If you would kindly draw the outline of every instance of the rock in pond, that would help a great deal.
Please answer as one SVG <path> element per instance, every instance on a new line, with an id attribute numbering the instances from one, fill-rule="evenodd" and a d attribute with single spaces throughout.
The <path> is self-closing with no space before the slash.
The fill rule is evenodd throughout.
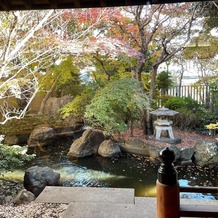
<path id="1" fill-rule="evenodd" d="M 204 140 L 206 141 L 201 141 L 197 142 L 194 148 L 195 153 L 194 155 L 195 159 L 195 163 L 198 165 L 203 166 L 217 167 L 218 165 L 218 142 L 208 141 Z"/>
<path id="2" fill-rule="evenodd" d="M 137 138 L 133 138 L 133 139 L 126 140 L 125 142 L 120 144 L 120 147 L 122 151 L 133 154 L 137 155 L 148 156 L 149 156 L 149 146 L 151 146 L 147 144 L 143 141 Z"/>
<path id="3" fill-rule="evenodd" d="M 113 142 L 110 138 L 109 140 L 104 140 L 100 145 L 98 150 L 98 154 L 102 156 L 103 157 L 110 157 L 119 156 L 119 155 L 121 152 L 120 148 L 118 144 L 118 143 Z"/>
<path id="4" fill-rule="evenodd" d="M 54 141 L 55 137 L 55 133 L 53 128 L 45 126 L 39 126 L 35 128 L 31 133 L 28 140 L 28 146 L 30 147 L 34 147 L 38 146 L 42 151 L 44 145 L 48 145 L 52 143 Z"/>
<path id="5" fill-rule="evenodd" d="M 92 129 L 91 128 L 86 130 L 85 131 L 82 136 L 74 141 L 70 148 L 69 153 L 68 151 L 68 156 L 75 157 L 84 157 L 99 153 L 98 152 L 98 149 L 100 145 L 105 139 L 105 135 L 101 132 L 103 131 Z"/>
<path id="6" fill-rule="evenodd" d="M 24 178 L 24 188 L 31 192 L 37 197 L 43 190 L 46 186 L 57 186 L 60 178 L 60 174 L 56 172 L 54 172 L 51 168 L 47 167 L 44 167 L 34 166 L 29 168 L 25 171 Z"/>

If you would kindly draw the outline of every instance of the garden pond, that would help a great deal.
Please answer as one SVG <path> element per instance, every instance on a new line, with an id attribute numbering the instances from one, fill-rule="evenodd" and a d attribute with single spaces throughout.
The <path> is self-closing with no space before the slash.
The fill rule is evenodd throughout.
<path id="1" fill-rule="evenodd" d="M 93 156 L 77 159 L 73 159 L 66 156 L 73 141 L 69 140 L 64 140 L 58 141 L 51 146 L 46 147 L 46 151 L 35 151 L 35 158 L 23 167 L 24 168 L 17 169 L 4 175 L 6 179 L 21 181 L 23 180 L 24 172 L 28 167 L 36 165 L 41 166 L 48 166 L 57 172 L 59 172 L 61 176 L 60 182 L 62 186 L 87 187 L 102 187 L 125 188 L 135 188 L 135 196 L 156 196 L 156 190 L 155 186 L 157 178 L 157 172 L 160 164 L 154 164 L 146 157 L 124 154 L 120 157 L 111 159 L 98 156 Z M 187 186 L 218 186 L 218 171 L 214 169 L 204 168 L 198 167 L 194 165 L 190 165 L 185 167 L 176 167 L 180 185 Z M 210 194 L 181 193 L 181 198 L 208 199 L 218 199 L 218 197 Z M 29 150 L 28 153 L 33 153 L 33 150 Z"/>

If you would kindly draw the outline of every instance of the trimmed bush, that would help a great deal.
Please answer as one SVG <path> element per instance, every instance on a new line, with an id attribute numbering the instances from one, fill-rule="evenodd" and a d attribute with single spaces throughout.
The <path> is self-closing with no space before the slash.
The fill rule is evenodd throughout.
<path id="1" fill-rule="evenodd" d="M 192 130 L 196 131 L 198 129 L 204 129 L 205 125 L 205 115 L 206 111 L 198 102 L 194 100 L 190 97 L 182 97 L 184 98 L 178 97 L 173 97 L 169 99 L 165 102 L 164 106 L 172 110 L 178 111 L 180 113 L 174 117 L 174 126 L 178 127 L 181 130 Z"/>

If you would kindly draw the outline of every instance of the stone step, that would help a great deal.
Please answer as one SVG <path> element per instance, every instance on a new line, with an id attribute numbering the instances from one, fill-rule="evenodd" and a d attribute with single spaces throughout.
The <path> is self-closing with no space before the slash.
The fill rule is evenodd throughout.
<path id="1" fill-rule="evenodd" d="M 134 189 L 122 188 L 104 188 L 82 187 L 69 187 L 47 186 L 40 195 L 36 198 L 35 202 L 42 203 L 64 203 L 69 204 L 66 211 L 64 213 L 62 218 L 123 218 L 121 217 L 130 218 L 156 218 L 156 203 L 157 199 L 150 197 L 134 197 Z M 218 201 L 204 200 L 200 200 L 180 199 L 181 204 L 192 205 L 218 205 Z"/>
<path id="2" fill-rule="evenodd" d="M 105 203 L 101 203 L 81 202 L 74 202 L 70 203 L 67 209 L 64 213 L 62 217 L 63 218 L 155 218 L 156 216 L 156 211 L 151 209 L 148 205 L 138 204 L 140 205 L 132 204 L 123 204 Z"/>
<path id="3" fill-rule="evenodd" d="M 36 199 L 35 202 L 42 203 L 64 203 L 79 202 L 112 203 L 133 204 L 134 204 L 135 200 L 134 193 L 134 189 L 122 188 L 106 188 L 84 187 L 71 187 L 51 186 L 47 186 Z"/>

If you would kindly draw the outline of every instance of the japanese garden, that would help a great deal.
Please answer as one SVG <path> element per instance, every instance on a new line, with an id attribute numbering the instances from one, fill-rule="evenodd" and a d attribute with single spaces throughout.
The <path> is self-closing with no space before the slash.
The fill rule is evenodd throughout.
<path id="1" fill-rule="evenodd" d="M 47 185 L 71 187 L 90 187 L 135 188 L 135 196 L 156 197 L 156 183 L 158 169 L 161 163 L 159 156 L 162 149 L 169 147 L 175 154 L 174 164 L 178 174 L 179 185 L 218 187 L 218 5 L 217 1 L 201 2 L 94 8 L 45 10 L 1 11 L 0 24 L 0 183 L 0 206 L 21 203 L 17 198 L 18 193 L 24 189 L 33 193 L 29 203 L 38 196 Z M 187 198 L 211 200 L 218 200 L 217 194 L 191 194 L 183 193 L 180 198 Z M 38 173 L 37 178 L 32 178 Z"/>

